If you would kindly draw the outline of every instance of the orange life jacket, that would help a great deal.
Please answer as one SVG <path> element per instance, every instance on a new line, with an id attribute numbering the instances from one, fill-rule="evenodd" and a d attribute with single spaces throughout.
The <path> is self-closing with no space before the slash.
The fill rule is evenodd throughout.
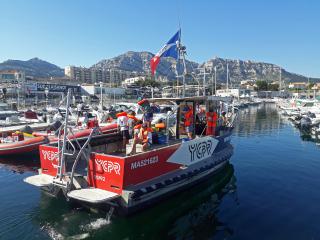
<path id="1" fill-rule="evenodd" d="M 193 111 L 194 110 L 190 109 L 185 113 L 185 125 L 186 127 L 190 126 L 193 122 Z"/>
<path id="2" fill-rule="evenodd" d="M 148 141 L 148 134 L 153 131 L 151 130 L 153 129 L 149 128 L 145 129 L 145 131 L 142 127 L 140 130 L 140 135 L 142 138 L 143 143 L 149 142 Z"/>
<path id="3" fill-rule="evenodd" d="M 131 115 L 128 114 L 127 117 L 133 119 L 134 121 L 138 121 L 138 120 L 135 116 Z"/>
<path id="4" fill-rule="evenodd" d="M 217 121 L 218 117 L 216 112 L 207 112 L 206 114 L 207 126 L 210 127 L 216 127 L 217 123 Z"/>

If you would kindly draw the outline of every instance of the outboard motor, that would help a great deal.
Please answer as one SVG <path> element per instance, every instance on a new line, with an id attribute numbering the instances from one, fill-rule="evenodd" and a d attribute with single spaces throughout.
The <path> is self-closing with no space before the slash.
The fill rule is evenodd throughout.
<path id="1" fill-rule="evenodd" d="M 316 118 L 316 117 L 315 113 L 309 112 L 308 111 L 307 116 L 310 118 Z"/>
<path id="2" fill-rule="evenodd" d="M 301 121 L 300 122 L 300 126 L 301 130 L 309 130 L 312 124 L 312 122 L 310 118 L 308 117 L 302 117 Z"/>
<path id="3" fill-rule="evenodd" d="M 54 131 L 58 130 L 59 128 L 62 124 L 60 121 L 56 121 L 51 125 L 49 130 Z"/>

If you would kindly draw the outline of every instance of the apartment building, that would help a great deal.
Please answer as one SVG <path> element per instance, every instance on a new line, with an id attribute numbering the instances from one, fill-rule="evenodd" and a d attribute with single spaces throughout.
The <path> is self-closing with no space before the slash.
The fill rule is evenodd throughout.
<path id="1" fill-rule="evenodd" d="M 121 85 L 121 82 L 128 78 L 137 76 L 137 73 L 115 69 L 100 69 L 88 68 L 71 66 L 67 66 L 66 68 L 65 66 L 65 75 L 72 80 L 83 83 L 89 83 L 89 84 L 101 82 L 109 84 L 110 87 L 119 86 Z"/>

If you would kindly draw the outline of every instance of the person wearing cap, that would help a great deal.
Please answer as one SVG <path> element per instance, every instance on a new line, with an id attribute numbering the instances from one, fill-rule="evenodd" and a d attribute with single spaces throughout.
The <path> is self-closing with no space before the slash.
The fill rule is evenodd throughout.
<path id="1" fill-rule="evenodd" d="M 142 144 L 142 150 L 145 151 L 151 146 L 152 140 L 152 129 L 150 128 L 148 128 L 147 123 L 143 123 L 139 131 L 139 133 L 137 138 L 134 138 L 134 140 L 131 152 L 128 154 L 131 155 L 136 154 L 136 145 L 138 144 Z"/>

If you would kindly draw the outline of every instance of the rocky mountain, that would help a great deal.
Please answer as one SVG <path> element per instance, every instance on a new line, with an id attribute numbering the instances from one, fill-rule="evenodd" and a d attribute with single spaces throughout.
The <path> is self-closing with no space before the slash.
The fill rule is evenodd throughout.
<path id="1" fill-rule="evenodd" d="M 16 60 L 8 60 L 1 63 L 0 64 L 0 70 L 10 70 L 8 69 L 20 70 L 25 71 L 26 76 L 40 77 L 63 77 L 64 75 L 64 70 L 57 66 L 48 62 L 42 60 L 38 58 L 33 58 L 31 59 L 26 61 Z"/>
<path id="2" fill-rule="evenodd" d="M 211 78 L 214 71 L 214 67 L 216 66 L 217 72 L 217 82 L 226 82 L 227 70 L 227 65 L 228 63 L 229 74 L 229 78 L 233 84 L 237 84 L 244 80 L 251 80 L 255 81 L 260 80 L 265 80 L 269 82 L 278 81 L 280 77 L 280 66 L 273 64 L 260 62 L 224 59 L 216 57 L 201 64 L 190 61 L 186 61 L 187 71 L 189 73 L 195 72 L 201 78 L 201 72 L 198 68 L 206 67 L 206 71 L 210 76 L 207 78 Z M 130 51 L 113 58 L 103 60 L 92 66 L 92 68 L 105 69 L 116 69 L 140 73 L 150 75 L 150 66 L 149 64 L 150 60 L 154 55 L 149 52 L 136 52 Z M 175 60 L 171 58 L 162 58 L 156 72 L 159 76 L 166 77 L 170 80 L 176 80 Z M 306 77 L 298 74 L 287 72 L 285 69 L 281 68 L 282 81 L 289 82 L 294 82 L 307 81 Z M 182 64 L 178 64 L 177 69 L 180 74 L 182 69 Z M 310 81 L 320 81 L 320 79 L 310 79 Z M 192 77 L 188 77 L 189 81 L 191 81 Z"/>
<path id="3" fill-rule="evenodd" d="M 216 67 L 217 76 L 217 80 L 221 82 L 226 82 L 227 76 L 227 64 L 228 66 L 229 78 L 230 82 L 236 84 L 244 80 L 253 80 L 251 81 L 263 80 L 268 82 L 279 81 L 280 77 L 280 70 L 281 72 L 281 80 L 284 82 L 297 82 L 308 81 L 307 77 L 293 73 L 289 72 L 277 65 L 268 63 L 249 61 L 236 60 L 224 59 L 216 57 L 216 58 L 211 59 L 204 63 L 199 65 L 201 69 L 205 67 L 208 72 L 214 72 L 214 68 Z M 314 79 L 310 79 L 310 81 L 319 81 L 320 79 Z"/>
<path id="4" fill-rule="evenodd" d="M 280 75 L 280 67 L 274 64 L 268 63 L 250 61 L 234 60 L 226 59 L 215 57 L 201 64 L 191 61 L 186 61 L 187 72 L 188 72 L 187 82 L 195 82 L 195 78 L 202 78 L 204 72 L 199 69 L 206 67 L 207 79 L 211 79 L 215 66 L 217 71 L 217 82 L 226 83 L 227 69 L 227 65 L 228 63 L 229 77 L 231 84 L 238 85 L 243 80 L 251 80 L 255 81 L 260 80 L 265 80 L 269 82 L 274 81 L 279 81 Z M 150 59 L 155 55 L 149 52 L 138 52 L 130 51 L 113 58 L 101 60 L 90 68 L 99 69 L 116 69 L 130 72 L 134 72 L 138 75 L 150 75 Z M 40 77 L 64 77 L 64 70 L 55 65 L 37 58 L 34 58 L 26 61 L 16 60 L 8 60 L 0 64 L 0 70 L 11 69 L 16 69 L 25 71 L 27 76 Z M 176 80 L 176 71 L 180 76 L 182 72 L 182 64 L 176 64 L 174 59 L 170 58 L 161 58 L 160 64 L 158 65 L 157 72 L 157 76 L 168 79 L 170 81 Z M 307 81 L 306 77 L 298 74 L 287 72 L 285 69 L 281 68 L 282 81 L 289 82 L 296 82 Z M 320 79 L 310 79 L 311 82 L 319 82 Z"/>
<path id="5" fill-rule="evenodd" d="M 116 69 L 134 72 L 145 74 L 150 74 L 150 61 L 154 54 L 147 52 L 136 52 L 130 51 L 113 58 L 103 60 L 92 66 L 92 68 L 105 69 Z M 176 68 L 175 59 L 171 58 L 162 58 L 157 68 L 157 74 L 160 76 L 166 77 L 170 80 L 176 79 Z M 197 68 L 199 64 L 191 61 L 186 61 L 186 65 L 189 73 L 193 71 Z M 182 64 L 177 65 L 177 70 L 179 74 L 182 70 Z"/>

